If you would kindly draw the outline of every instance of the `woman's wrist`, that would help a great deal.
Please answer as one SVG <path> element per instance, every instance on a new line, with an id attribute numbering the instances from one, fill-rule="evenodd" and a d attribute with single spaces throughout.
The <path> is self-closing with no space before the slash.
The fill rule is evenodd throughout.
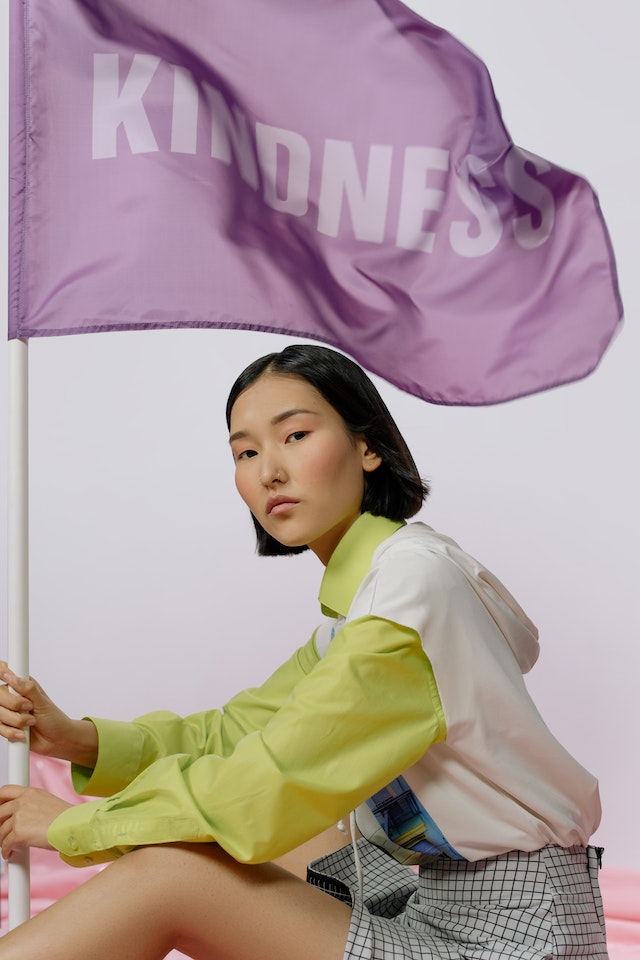
<path id="1" fill-rule="evenodd" d="M 92 768 L 96 766 L 98 751 L 98 738 L 97 729 L 91 720 L 71 720 L 69 733 L 64 743 L 60 747 L 58 754 L 59 757 L 77 765 Z"/>

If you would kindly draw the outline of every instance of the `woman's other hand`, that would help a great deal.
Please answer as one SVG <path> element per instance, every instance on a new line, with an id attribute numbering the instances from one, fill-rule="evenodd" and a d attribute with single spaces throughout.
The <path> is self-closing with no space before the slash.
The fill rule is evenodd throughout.
<path id="1" fill-rule="evenodd" d="M 20 847 L 33 846 L 45 849 L 53 849 L 47 839 L 47 832 L 54 819 L 71 805 L 65 801 L 41 789 L 11 785 L 0 788 L 0 843 L 3 857 L 8 860 L 15 849 Z"/>

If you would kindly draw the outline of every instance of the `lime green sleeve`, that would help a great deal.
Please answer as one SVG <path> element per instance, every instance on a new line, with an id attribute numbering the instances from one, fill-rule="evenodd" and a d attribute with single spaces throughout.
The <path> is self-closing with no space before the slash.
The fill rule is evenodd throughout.
<path id="1" fill-rule="evenodd" d="M 309 673 L 302 675 L 287 698 L 262 727 L 240 737 L 229 752 L 186 752 L 163 756 L 142 769 L 137 778 L 108 798 L 72 807 L 57 818 L 49 829 L 49 840 L 69 862 L 80 864 L 109 859 L 135 846 L 180 841 L 217 842 L 240 862 L 265 862 L 288 851 L 333 824 L 416 761 L 433 742 L 446 738 L 445 720 L 431 667 L 416 631 L 379 618 L 365 617 L 344 626 Z"/>
<path id="2" fill-rule="evenodd" d="M 90 718 L 97 728 L 99 746 L 97 763 L 94 769 L 72 765 L 73 786 L 77 793 L 105 798 L 123 789 L 151 764 L 164 757 L 181 754 L 195 758 L 208 754 L 224 757 L 230 754 L 238 741 L 254 730 L 262 728 L 282 705 L 298 682 L 311 671 L 319 659 L 314 636 L 259 687 L 244 690 L 227 703 L 223 709 L 202 712 L 183 718 L 171 712 L 159 711 L 145 715 L 132 722 L 127 722 Z"/>

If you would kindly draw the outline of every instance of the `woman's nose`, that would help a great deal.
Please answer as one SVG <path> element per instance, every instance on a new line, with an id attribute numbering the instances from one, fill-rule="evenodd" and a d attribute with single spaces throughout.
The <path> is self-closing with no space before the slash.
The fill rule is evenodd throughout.
<path id="1" fill-rule="evenodd" d="M 273 486 L 273 484 L 283 482 L 283 473 L 280 468 L 276 464 L 265 459 L 262 464 L 259 479 L 260 483 L 265 487 Z"/>

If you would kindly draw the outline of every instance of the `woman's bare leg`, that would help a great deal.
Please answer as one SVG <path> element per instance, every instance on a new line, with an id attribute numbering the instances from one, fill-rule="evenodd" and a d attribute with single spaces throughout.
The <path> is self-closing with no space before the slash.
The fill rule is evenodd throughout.
<path id="1" fill-rule="evenodd" d="M 285 960 L 342 960 L 349 926 L 350 908 L 273 864 L 240 865 L 214 844 L 175 845 L 141 848 L 126 855 L 30 921 L 0 938 L 1 960 L 123 960 L 161 960 L 173 947 L 198 960 Z"/>

